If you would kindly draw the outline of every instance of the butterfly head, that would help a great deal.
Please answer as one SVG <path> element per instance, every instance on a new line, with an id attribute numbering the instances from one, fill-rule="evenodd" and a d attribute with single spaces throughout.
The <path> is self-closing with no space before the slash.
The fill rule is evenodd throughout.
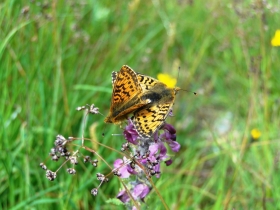
<path id="1" fill-rule="evenodd" d="M 181 90 L 183 90 L 181 88 L 177 87 L 174 88 L 175 95 Z"/>

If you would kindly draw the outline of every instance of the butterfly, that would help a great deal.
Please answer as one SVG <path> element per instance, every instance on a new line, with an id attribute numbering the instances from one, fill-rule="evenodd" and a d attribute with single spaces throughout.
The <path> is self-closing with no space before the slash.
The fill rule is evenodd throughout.
<path id="1" fill-rule="evenodd" d="M 124 65 L 119 72 L 113 72 L 112 75 L 113 90 L 109 115 L 103 120 L 107 123 L 113 123 L 117 124 L 126 119 L 130 113 L 134 115 L 131 118 L 137 132 L 144 138 L 149 138 L 162 126 L 174 103 L 176 93 L 181 89 L 177 87 L 173 88 L 166 87 L 167 85 L 158 80 L 151 77 L 134 72 L 128 65 Z"/>

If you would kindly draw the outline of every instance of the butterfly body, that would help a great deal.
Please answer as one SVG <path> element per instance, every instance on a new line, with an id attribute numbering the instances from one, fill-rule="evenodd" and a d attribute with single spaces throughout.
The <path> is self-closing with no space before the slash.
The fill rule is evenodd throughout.
<path id="1" fill-rule="evenodd" d="M 151 102 L 147 99 L 146 101 L 143 101 L 139 98 L 135 98 L 128 103 L 127 103 L 120 106 L 116 109 L 112 109 L 112 110 L 111 114 L 106 117 L 104 121 L 107 123 L 109 123 L 120 124 L 123 120 L 127 119 L 128 115 L 132 113 L 142 107 Z"/>
<path id="2" fill-rule="evenodd" d="M 153 88 L 144 93 L 145 97 L 149 98 L 151 101 L 151 103 L 166 103 L 170 102 L 170 103 L 174 101 L 176 93 L 177 93 L 179 89 L 177 88 L 168 88 L 165 84 L 161 83 L 157 83 Z"/>
<path id="3" fill-rule="evenodd" d="M 112 123 L 117 124 L 126 119 L 129 114 L 133 114 L 132 121 L 139 135 L 145 138 L 149 138 L 161 127 L 169 113 L 174 103 L 176 94 L 181 88 L 170 88 L 162 82 L 151 77 L 134 72 L 130 67 L 124 65 L 119 72 L 113 72 L 112 75 L 113 91 L 112 95 L 110 112 L 104 121 L 107 123 Z"/>

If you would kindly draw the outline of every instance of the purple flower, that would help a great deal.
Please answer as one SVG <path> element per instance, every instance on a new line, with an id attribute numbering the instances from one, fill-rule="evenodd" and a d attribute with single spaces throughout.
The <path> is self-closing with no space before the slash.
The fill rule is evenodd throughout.
<path id="1" fill-rule="evenodd" d="M 114 165 L 115 170 L 118 170 L 119 173 L 121 178 L 127 178 L 132 174 L 136 174 L 138 173 L 134 171 L 128 163 L 128 161 L 126 157 L 122 158 L 125 160 L 119 159 L 115 160 Z"/>
<path id="2" fill-rule="evenodd" d="M 168 166 L 172 164 L 173 163 L 172 159 L 167 160 L 165 162 L 166 166 Z"/>
<path id="3" fill-rule="evenodd" d="M 165 130 L 169 131 L 169 133 L 174 134 L 176 133 L 176 130 L 171 124 L 165 123 L 162 129 Z"/>
<path id="4" fill-rule="evenodd" d="M 139 135 L 136 130 L 131 120 L 129 118 L 128 123 L 127 127 L 126 125 L 124 132 L 123 133 L 126 140 L 131 143 L 135 145 L 139 144 L 138 143 L 138 139 Z"/>
<path id="5" fill-rule="evenodd" d="M 172 125 L 165 123 L 163 127 L 164 131 L 165 132 L 160 135 L 160 139 L 164 140 L 170 147 L 173 152 L 178 152 L 180 149 L 180 145 L 177 141 L 176 143 L 176 131 L 174 127 Z"/>
<path id="6" fill-rule="evenodd" d="M 172 116 L 170 117 L 175 116 L 173 114 L 173 110 L 171 109 L 168 114 L 168 116 Z"/>
<path id="7" fill-rule="evenodd" d="M 172 164 L 172 160 L 167 153 L 167 146 L 169 146 L 173 152 L 178 152 L 180 149 L 180 144 L 176 140 L 176 132 L 175 128 L 171 125 L 166 123 L 149 138 L 141 138 L 141 137 L 136 130 L 130 118 L 127 125 L 124 130 L 124 136 L 127 141 L 135 146 L 129 147 L 133 153 L 133 158 L 132 162 L 124 157 L 123 160 L 119 159 L 114 162 L 114 167 L 118 175 L 122 178 L 128 178 L 129 183 L 129 187 L 125 189 L 130 191 L 128 192 L 124 190 L 120 191 L 116 198 L 120 199 L 124 203 L 130 202 L 130 193 L 134 200 L 144 202 L 144 198 L 149 194 L 150 190 L 149 184 L 143 182 L 141 177 L 146 176 L 148 172 L 148 176 L 155 176 L 159 178 L 161 173 L 160 168 L 160 164 L 163 162 L 168 166 Z M 136 175 L 136 177 L 140 177 L 133 180 L 132 174 Z M 138 166 L 139 162 L 142 166 Z M 145 167 L 145 173 L 143 170 Z M 169 113 L 171 116 L 172 112 Z"/>
<path id="8" fill-rule="evenodd" d="M 134 185 L 132 189 L 130 189 L 130 192 L 133 198 L 133 199 L 138 200 L 144 201 L 144 198 L 149 194 L 150 190 L 150 189 L 146 184 L 140 183 L 135 185 Z M 130 201 L 130 198 L 128 193 L 124 190 L 123 190 L 118 193 L 117 198 L 123 202 L 124 203 L 126 203 Z"/>
<path id="9" fill-rule="evenodd" d="M 158 151 L 159 145 L 160 144 L 157 143 L 150 145 L 149 148 L 150 153 L 149 156 L 151 157 L 155 155 Z"/>
<path id="10" fill-rule="evenodd" d="M 166 157 L 167 152 L 167 148 L 165 146 L 161 141 L 159 144 L 159 147 L 158 148 L 160 153 L 159 154 L 160 160 L 167 158 Z"/>
<path id="11" fill-rule="evenodd" d="M 132 192 L 132 194 L 133 198 L 137 200 L 137 199 L 141 199 L 143 201 L 146 196 L 147 196 L 150 191 L 149 187 L 147 185 L 143 184 L 139 184 L 135 186 Z"/>
<path id="12" fill-rule="evenodd" d="M 161 134 L 160 137 L 162 139 L 176 141 L 176 132 L 175 128 L 172 125 L 165 123 L 164 128 L 163 126 L 164 133 Z"/>
<path id="13" fill-rule="evenodd" d="M 117 196 L 117 198 L 123 202 L 124 203 L 125 203 L 129 202 L 130 198 L 128 194 L 125 190 L 123 190 L 119 192 Z"/>
<path id="14" fill-rule="evenodd" d="M 155 174 L 156 172 L 156 177 L 159 178 L 160 176 L 160 162 L 165 159 L 167 158 L 167 150 L 164 144 L 160 141 L 157 143 L 155 143 L 149 146 L 149 150 L 150 152 L 148 157 L 141 160 L 140 161 L 143 165 L 147 165 L 148 163 L 152 169 Z"/>
<path id="15" fill-rule="evenodd" d="M 156 155 L 159 151 L 159 159 L 161 160 L 165 158 L 166 156 L 167 150 L 165 146 L 162 142 L 158 142 L 158 143 L 150 145 L 149 149 L 150 153 L 149 158 L 153 157 L 153 156 L 157 158 Z"/>
<path id="16" fill-rule="evenodd" d="M 180 149 L 180 144 L 178 142 L 174 141 L 167 141 L 167 143 L 170 147 L 173 152 L 178 152 Z"/>

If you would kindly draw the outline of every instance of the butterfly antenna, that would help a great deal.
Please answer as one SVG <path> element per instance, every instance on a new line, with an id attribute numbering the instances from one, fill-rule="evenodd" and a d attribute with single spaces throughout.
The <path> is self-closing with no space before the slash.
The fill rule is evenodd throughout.
<path id="1" fill-rule="evenodd" d="M 180 71 L 180 65 L 178 68 L 177 80 L 177 82 L 179 77 Z"/>
<path id="2" fill-rule="evenodd" d="M 197 92 L 195 92 L 183 89 L 180 88 L 180 90 L 193 93 L 195 95 L 197 95 Z M 177 79 L 178 80 L 181 68 L 182 67 L 178 66 L 178 70 Z"/>
<path id="3" fill-rule="evenodd" d="M 105 133 L 104 130 L 106 129 L 106 125 L 108 125 L 104 123 L 102 127 L 102 137 L 106 136 L 105 135 Z"/>
<path id="4" fill-rule="evenodd" d="M 191 91 L 183 89 L 181 89 L 179 90 L 185 91 L 191 93 L 195 94 L 193 95 L 198 95 L 198 93 L 196 92 Z"/>

